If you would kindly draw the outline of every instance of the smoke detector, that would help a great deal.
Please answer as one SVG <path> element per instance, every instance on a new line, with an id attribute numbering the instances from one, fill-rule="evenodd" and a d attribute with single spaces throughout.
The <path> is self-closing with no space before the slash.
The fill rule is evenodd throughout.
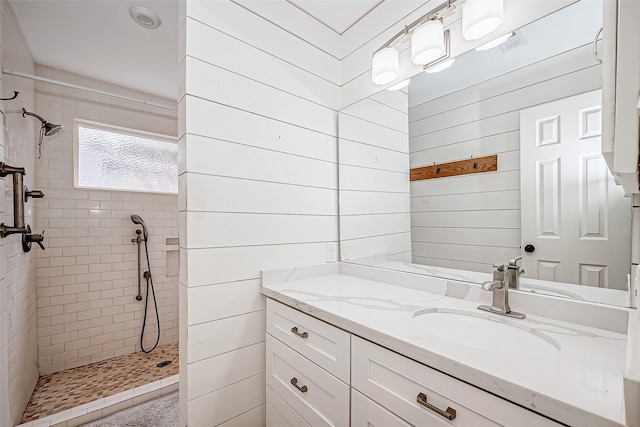
<path id="1" fill-rule="evenodd" d="M 153 29 L 158 28 L 161 24 L 161 20 L 158 14 L 154 11 L 144 6 L 132 6 L 129 10 L 130 15 L 134 21 L 142 27 L 148 29 Z"/>

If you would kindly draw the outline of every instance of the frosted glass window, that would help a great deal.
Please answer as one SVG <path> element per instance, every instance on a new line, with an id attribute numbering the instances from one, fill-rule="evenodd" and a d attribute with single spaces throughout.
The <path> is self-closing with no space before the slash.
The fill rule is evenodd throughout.
<path id="1" fill-rule="evenodd" d="M 178 147 L 177 143 L 166 140 L 157 139 L 143 134 L 124 133 L 118 129 L 111 130 L 89 127 L 81 123 L 76 125 L 77 133 L 77 165 L 76 182 L 78 187 L 82 187 L 146 192 L 178 193 Z"/>

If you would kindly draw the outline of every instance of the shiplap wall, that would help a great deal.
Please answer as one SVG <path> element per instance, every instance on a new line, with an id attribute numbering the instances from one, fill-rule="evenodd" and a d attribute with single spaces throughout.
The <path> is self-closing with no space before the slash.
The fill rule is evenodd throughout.
<path id="1" fill-rule="evenodd" d="M 179 167 L 179 208 L 181 259 L 180 290 L 180 404 L 181 424 L 193 427 L 265 425 L 265 302 L 260 293 L 260 273 L 262 269 L 324 263 L 328 245 L 337 253 L 338 228 L 337 209 L 337 112 L 340 96 L 340 64 L 329 28 L 320 26 L 288 2 L 271 2 L 263 18 L 260 13 L 262 2 L 192 1 L 181 3 L 181 53 L 179 61 L 183 83 L 179 111 L 180 158 Z M 308 29 L 310 38 L 295 35 Z"/>
<path id="2" fill-rule="evenodd" d="M 479 271 L 491 271 L 491 265 L 508 259 L 520 254 L 520 183 L 519 114 L 522 109 L 596 89 L 601 87 L 601 69 L 593 59 L 591 45 L 562 54 L 409 109 L 410 161 L 412 168 L 438 163 L 465 159 L 471 156 L 498 155 L 498 171 L 486 173 L 411 182 L 411 229 L 413 262 L 417 263 Z"/>
<path id="3" fill-rule="evenodd" d="M 353 260 L 379 254 L 389 254 L 393 260 L 411 262 L 411 250 L 409 188 L 408 94 L 402 91 L 390 91 L 386 90 L 341 110 L 339 114 L 339 155 L 341 260 Z"/>
<path id="4" fill-rule="evenodd" d="M 180 160 L 179 220 L 181 253 L 180 298 L 180 402 L 181 424 L 193 427 L 206 425 L 245 426 L 264 425 L 264 301 L 259 292 L 259 273 L 262 269 L 321 263 L 326 261 L 328 244 L 337 249 L 338 232 L 337 180 L 337 111 L 379 91 L 369 79 L 371 54 L 403 25 L 428 11 L 433 3 L 422 0 L 384 3 L 339 36 L 285 0 L 263 2 L 247 0 L 221 1 L 181 1 L 178 60 L 182 89 L 179 112 Z M 523 24 L 517 20 L 535 9 L 553 8 L 570 0 L 558 0 L 515 6 L 509 14 L 515 29 Z M 406 195 L 399 195 L 392 210 L 402 216 L 406 209 Z"/>

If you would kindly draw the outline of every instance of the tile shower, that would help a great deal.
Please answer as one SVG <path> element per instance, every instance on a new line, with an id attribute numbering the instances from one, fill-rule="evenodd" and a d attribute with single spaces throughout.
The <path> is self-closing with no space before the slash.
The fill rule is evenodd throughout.
<path id="1" fill-rule="evenodd" d="M 0 243 L 4 275 L 1 311 L 2 341 L 0 357 L 3 381 L 0 385 L 0 426 L 17 425 L 23 417 L 23 411 L 39 375 L 41 379 L 33 397 L 47 402 L 46 392 L 64 396 L 64 382 L 50 380 L 75 375 L 87 365 L 102 379 L 94 394 L 87 392 L 85 398 L 102 398 L 104 393 L 120 393 L 123 387 L 132 387 L 177 373 L 178 309 L 178 246 L 177 195 L 74 188 L 74 119 L 81 119 L 170 136 L 177 134 L 177 114 L 173 111 L 115 101 L 111 98 L 91 96 L 74 90 L 4 75 L 0 82 L 0 89 L 21 90 L 20 99 L 4 104 L 3 162 L 27 167 L 26 185 L 45 192 L 45 198 L 28 202 L 26 206 L 27 221 L 37 233 L 45 231 L 45 252 L 36 247 L 28 254 L 22 252 L 19 237 L 11 236 Z M 132 213 L 140 215 L 149 227 L 149 255 L 158 304 L 161 330 L 160 347 L 148 358 L 140 352 L 140 335 L 144 313 L 144 301 L 137 302 L 137 247 L 131 241 L 138 227 L 129 219 Z M 8 4 L 1 2 L 2 38 L 6 45 L 2 57 L 2 66 L 41 76 L 141 98 L 139 92 L 35 64 Z M 138 378 L 111 376 L 114 382 L 107 383 L 108 375 L 100 373 L 99 367 L 111 369 L 119 357 L 153 361 L 158 357 L 167 358 L 173 362 L 168 368 L 147 367 Z M 11 109 L 23 107 L 65 127 L 61 134 L 45 138 L 41 156 L 38 160 L 36 123 L 11 113 Z M 2 182 L 7 193 L 0 210 L 3 222 L 11 223 L 11 179 Z M 146 348 L 155 342 L 156 321 L 152 303 L 150 303 L 145 341 Z M 33 411 L 24 419 L 32 420 L 49 413 Z M 59 402 L 53 405 L 54 410 L 62 410 Z"/>
<path id="2" fill-rule="evenodd" d="M 38 364 L 40 376 L 77 368 L 89 364 L 99 371 L 109 367 L 109 359 L 140 353 L 140 336 L 144 312 L 144 301 L 136 301 L 138 268 L 137 263 L 137 246 L 131 241 L 139 227 L 130 221 L 133 213 L 140 215 L 149 227 L 149 254 L 160 319 L 160 349 L 169 346 L 177 351 L 178 327 L 177 286 L 178 282 L 177 195 L 74 188 L 74 144 L 73 119 L 91 119 L 105 123 L 168 135 L 175 134 L 175 117 L 161 113 L 112 107 L 113 101 L 97 103 L 76 94 L 72 97 L 68 90 L 37 83 L 36 88 L 36 106 L 44 114 L 62 123 L 67 131 L 59 137 L 46 142 L 41 159 L 36 161 L 36 187 L 45 192 L 46 197 L 36 202 L 36 229 L 46 229 L 47 250 L 37 252 L 37 315 Z M 156 337 L 156 321 L 153 304 L 150 300 L 144 344 L 147 349 L 152 347 Z M 101 390 L 122 391 L 122 378 L 100 374 L 104 378 L 92 398 L 104 397 Z M 60 80 L 71 81 L 79 78 L 73 75 L 44 67 L 38 67 L 37 74 Z M 177 355 L 169 371 L 150 366 L 142 381 L 177 370 Z M 46 389 L 39 395 L 41 380 L 33 395 L 46 400 Z M 95 81 L 88 82 L 83 78 L 82 84 L 101 85 Z M 145 282 L 142 278 L 142 291 L 145 298 Z M 62 390 L 51 387 L 55 395 Z M 146 271 L 146 264 L 142 263 L 142 271 Z M 139 384 L 130 381 L 131 388 Z"/>

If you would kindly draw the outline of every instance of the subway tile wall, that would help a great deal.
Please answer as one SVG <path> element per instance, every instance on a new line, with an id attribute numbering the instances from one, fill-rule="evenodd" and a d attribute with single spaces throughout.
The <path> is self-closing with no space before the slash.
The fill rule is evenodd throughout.
<path id="1" fill-rule="evenodd" d="M 37 315 L 38 365 L 42 375 L 95 362 L 140 350 L 140 336 L 144 313 L 144 302 L 134 300 L 137 293 L 137 246 L 131 242 L 137 227 L 130 219 L 131 214 L 139 214 L 149 227 L 149 254 L 153 279 L 160 313 L 161 343 L 175 343 L 178 339 L 178 275 L 167 275 L 166 257 L 179 249 L 176 241 L 167 243 L 167 239 L 178 237 L 177 208 L 177 195 L 82 189 L 74 188 L 74 142 L 73 119 L 80 119 L 173 136 L 177 134 L 177 113 L 171 111 L 93 95 L 51 85 L 38 83 L 36 87 L 36 109 L 47 120 L 65 125 L 62 133 L 44 140 L 41 159 L 36 159 L 36 188 L 45 192 L 46 198 L 34 201 L 37 207 L 36 231 L 45 230 L 45 252 L 37 248 Z M 38 75 L 166 104 L 171 101 L 38 65 Z M 150 348 L 155 341 L 156 325 L 155 313 L 150 299 L 144 346 Z M 142 247 L 142 272 L 147 269 Z M 142 279 L 142 289 L 144 298 L 146 281 Z"/>
<path id="2" fill-rule="evenodd" d="M 0 426 L 6 426 L 18 424 L 38 377 L 36 354 L 36 253 L 23 253 L 20 235 L 12 235 L 0 240 Z M 24 118 L 18 112 L 21 107 L 33 112 L 34 104 L 34 82 L 7 76 L 1 76 L 0 93 L 21 92 L 16 100 L 3 102 L 1 161 L 13 166 L 21 166 L 27 168 L 24 183 L 30 186 L 34 184 L 34 156 L 37 120 L 29 117 Z M 2 36 L 0 40 L 2 66 L 30 73 L 34 72 L 35 65 L 11 8 L 5 1 L 0 1 L 0 21 L 2 28 Z M 3 223 L 13 225 L 12 176 L 0 179 L 3 193 L 0 199 L 0 218 Z M 34 213 L 34 204 L 30 203 L 25 206 L 25 221 L 33 225 Z"/>

